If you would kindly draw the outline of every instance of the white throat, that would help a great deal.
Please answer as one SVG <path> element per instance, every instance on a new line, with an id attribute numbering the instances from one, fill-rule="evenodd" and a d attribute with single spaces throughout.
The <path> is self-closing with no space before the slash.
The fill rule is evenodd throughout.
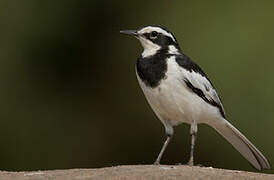
<path id="1" fill-rule="evenodd" d="M 139 39 L 144 49 L 143 54 L 142 52 L 142 57 L 148 57 L 156 54 L 157 52 L 161 47 L 159 45 L 155 44 L 148 40 L 142 37 L 137 38 Z"/>

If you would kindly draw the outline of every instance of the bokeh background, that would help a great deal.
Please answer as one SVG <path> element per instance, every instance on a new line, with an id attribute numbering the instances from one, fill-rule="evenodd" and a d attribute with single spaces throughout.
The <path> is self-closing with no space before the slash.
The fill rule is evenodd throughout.
<path id="1" fill-rule="evenodd" d="M 131 29 L 150 24 L 161 24 L 167 26 L 176 36 L 184 52 L 200 65 L 207 73 L 217 88 L 225 107 L 228 119 L 255 144 L 272 163 L 274 162 L 274 110 L 274 81 L 273 77 L 274 55 L 274 1 L 201 1 L 141 1 L 77 0 L 40 1 L 32 0 L 18 1 L 0 0 L 0 7 L 0 151 L 0 170 L 25 170 L 104 167 L 125 164 L 152 164 L 160 150 L 165 137 L 163 126 L 153 113 L 146 101 L 137 83 L 135 75 L 135 63 L 142 50 L 137 40 L 119 34 L 120 29 Z M 223 168 L 256 171 L 235 149 L 211 128 L 200 124 L 195 155 L 196 164 Z M 176 128 L 174 137 L 163 158 L 162 163 L 167 164 L 186 163 L 189 157 L 190 141 L 189 126 L 184 124 Z M 272 174 L 273 170 L 263 171 Z"/>

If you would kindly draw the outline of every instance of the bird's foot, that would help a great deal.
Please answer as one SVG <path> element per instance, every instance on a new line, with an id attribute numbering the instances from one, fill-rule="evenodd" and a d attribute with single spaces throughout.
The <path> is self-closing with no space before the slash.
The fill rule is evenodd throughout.
<path id="1" fill-rule="evenodd" d="M 156 161 L 155 160 L 154 165 L 160 165 L 160 162 Z"/>
<path id="2" fill-rule="evenodd" d="M 189 166 L 194 166 L 194 161 L 192 160 L 188 160 L 190 161 L 186 164 Z"/>

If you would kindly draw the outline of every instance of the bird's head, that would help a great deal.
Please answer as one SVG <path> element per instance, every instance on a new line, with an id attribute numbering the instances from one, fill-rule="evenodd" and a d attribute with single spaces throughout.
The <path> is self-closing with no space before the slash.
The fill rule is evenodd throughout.
<path id="1" fill-rule="evenodd" d="M 151 56 L 157 53 L 159 50 L 164 49 L 168 51 L 170 53 L 175 54 L 179 53 L 180 50 L 177 42 L 176 39 L 172 33 L 166 28 L 162 26 L 156 25 L 152 25 L 150 26 L 146 26 L 141 28 L 137 30 L 124 30 L 119 32 L 121 33 L 134 36 L 140 41 L 144 49 L 142 56 L 145 57 Z"/>

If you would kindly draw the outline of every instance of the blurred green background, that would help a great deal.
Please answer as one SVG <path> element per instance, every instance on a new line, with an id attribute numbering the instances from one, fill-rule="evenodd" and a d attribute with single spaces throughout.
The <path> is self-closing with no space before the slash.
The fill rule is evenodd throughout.
<path id="1" fill-rule="evenodd" d="M 274 83 L 273 76 L 274 54 L 274 1 L 189 1 L 141 1 L 78 0 L 40 1 L 32 0 L 18 1 L 0 0 L 0 118 L 0 170 L 28 170 L 70 168 L 87 168 L 111 166 L 123 164 L 149 164 L 153 163 L 165 139 L 165 134 L 163 126 L 150 109 L 136 81 L 134 65 L 142 50 L 137 40 L 119 34 L 119 30 L 136 28 L 151 24 L 161 24 L 167 26 L 176 36 L 184 52 L 200 65 L 208 74 L 223 100 L 228 119 L 260 149 L 270 162 L 274 162 L 273 140 L 274 116 Z M 195 155 L 196 164 L 223 168 L 256 171 L 236 150 L 211 128 L 200 124 Z M 189 125 L 183 124 L 175 129 L 175 135 L 163 158 L 162 164 L 186 163 L 189 157 L 190 142 Z M 264 171 L 270 174 L 274 171 Z"/>

